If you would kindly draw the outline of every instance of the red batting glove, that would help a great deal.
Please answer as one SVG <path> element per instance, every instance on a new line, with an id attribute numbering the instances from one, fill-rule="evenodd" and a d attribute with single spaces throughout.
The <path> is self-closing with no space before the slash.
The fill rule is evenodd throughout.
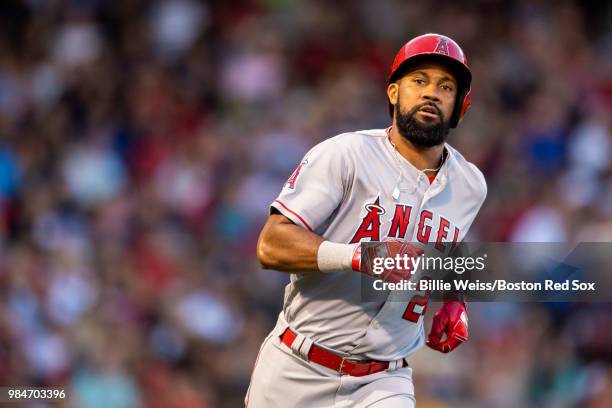
<path id="1" fill-rule="evenodd" d="M 372 271 L 372 260 L 377 257 L 388 258 L 394 258 L 399 254 L 402 258 L 405 254 L 410 258 L 415 258 L 425 252 L 422 249 L 410 243 L 397 240 L 383 241 L 380 246 L 367 248 L 366 261 L 362 263 L 361 254 L 361 245 L 357 245 L 353 256 L 352 269 L 363 273 L 369 276 L 389 282 L 398 283 L 402 281 L 411 279 L 412 275 L 412 264 L 409 262 L 408 268 L 399 268 L 385 269 L 382 274 L 377 274 Z"/>
<path id="2" fill-rule="evenodd" d="M 468 323 L 466 305 L 462 302 L 452 301 L 454 302 L 445 302 L 441 309 L 434 315 L 432 327 L 426 344 L 431 348 L 439 351 L 443 353 L 447 353 L 453 350 L 468 339 Z M 446 334 L 446 339 L 442 341 L 443 334 Z"/>

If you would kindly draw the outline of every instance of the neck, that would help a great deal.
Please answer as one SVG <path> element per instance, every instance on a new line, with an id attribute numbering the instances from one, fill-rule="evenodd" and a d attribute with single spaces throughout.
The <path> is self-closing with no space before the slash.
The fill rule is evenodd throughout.
<path id="1" fill-rule="evenodd" d="M 392 126 L 390 133 L 390 137 L 391 141 L 395 146 L 400 155 L 402 156 L 418 169 L 420 170 L 427 169 L 436 169 L 440 164 L 444 150 L 444 144 L 440 144 L 432 147 L 423 147 L 415 145 L 401 135 L 395 126 Z"/>

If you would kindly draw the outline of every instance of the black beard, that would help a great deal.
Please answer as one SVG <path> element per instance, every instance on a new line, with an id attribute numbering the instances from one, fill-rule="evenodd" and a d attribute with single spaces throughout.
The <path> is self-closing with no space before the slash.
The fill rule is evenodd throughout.
<path id="1" fill-rule="evenodd" d="M 401 113 L 401 107 L 398 99 L 395 109 L 396 124 L 400 135 L 415 145 L 421 147 L 432 147 L 444 143 L 448 136 L 450 128 L 439 108 L 432 103 L 425 102 L 425 103 L 415 106 L 412 110 L 405 114 Z M 436 109 L 438 115 L 440 120 L 430 125 L 421 123 L 415 116 L 418 110 L 425 106 L 430 106 Z"/>

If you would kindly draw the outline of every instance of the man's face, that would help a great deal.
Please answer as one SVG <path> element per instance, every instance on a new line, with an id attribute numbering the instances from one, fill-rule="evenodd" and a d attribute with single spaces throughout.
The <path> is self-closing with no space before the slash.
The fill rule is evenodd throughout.
<path id="1" fill-rule="evenodd" d="M 395 124 L 401 135 L 415 145 L 423 147 L 430 147 L 441 144 L 446 140 L 450 128 L 449 121 L 453 111 L 457 92 L 457 83 L 451 72 L 442 65 L 431 64 L 417 66 L 407 73 L 395 83 L 389 85 L 388 92 L 390 102 L 394 104 Z"/>

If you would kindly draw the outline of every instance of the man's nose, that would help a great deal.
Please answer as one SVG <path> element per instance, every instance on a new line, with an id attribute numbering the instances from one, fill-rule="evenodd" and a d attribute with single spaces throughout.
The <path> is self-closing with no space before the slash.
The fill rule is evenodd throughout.
<path id="1" fill-rule="evenodd" d="M 440 102 L 440 98 L 438 94 L 438 87 L 434 86 L 429 86 L 424 91 L 422 97 L 424 99 L 427 101 L 435 102 Z"/>

